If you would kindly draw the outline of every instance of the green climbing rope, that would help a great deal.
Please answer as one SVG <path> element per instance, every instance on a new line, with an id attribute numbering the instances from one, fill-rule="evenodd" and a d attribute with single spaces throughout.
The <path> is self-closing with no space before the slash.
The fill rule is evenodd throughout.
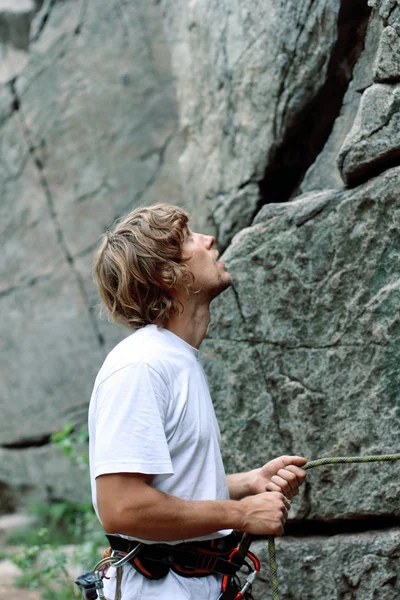
<path id="1" fill-rule="evenodd" d="M 395 454 L 381 455 L 374 455 L 362 457 L 341 457 L 323 458 L 316 460 L 307 462 L 303 469 L 308 470 L 315 467 L 325 465 L 347 464 L 352 463 L 361 463 L 374 462 L 393 461 L 400 460 L 400 453 Z M 269 555 L 270 567 L 270 577 L 272 596 L 273 600 L 279 600 L 279 595 L 277 571 L 276 556 L 274 536 L 268 536 Z"/>
<path id="2" fill-rule="evenodd" d="M 314 461 L 310 461 L 302 468 L 305 470 L 311 469 L 311 468 L 324 465 L 331 465 L 340 464 L 357 463 L 376 462 L 393 461 L 400 460 L 400 453 L 396 454 L 380 455 L 374 455 L 362 457 L 344 457 L 322 458 Z"/>

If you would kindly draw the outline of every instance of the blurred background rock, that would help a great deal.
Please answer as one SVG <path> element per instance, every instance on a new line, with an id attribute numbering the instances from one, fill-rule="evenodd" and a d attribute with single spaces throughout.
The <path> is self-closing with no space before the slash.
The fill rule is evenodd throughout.
<path id="1" fill-rule="evenodd" d="M 159 7 L 153 2 L 47 2 L 36 6 L 31 2 L 9 2 L 2 11 L 7 28 L 5 61 L 10 60 L 8 77 L 0 91 L 1 148 L 0 175 L 1 197 L 1 353 L 3 358 L 1 372 L 2 415 L 0 421 L 1 459 L 0 480 L 10 508 L 32 491 L 43 498 L 66 497 L 78 499 L 82 492 L 81 473 L 71 473 L 71 465 L 50 443 L 50 434 L 71 420 L 78 425 L 86 422 L 87 406 L 96 373 L 107 351 L 127 333 L 98 319 L 97 299 L 91 277 L 91 262 L 100 234 L 117 218 L 135 206 L 159 201 L 182 203 L 177 161 L 183 148 L 178 130 L 175 93 Z M 25 57 L 17 65 L 14 59 L 14 44 L 20 44 L 25 30 Z"/>

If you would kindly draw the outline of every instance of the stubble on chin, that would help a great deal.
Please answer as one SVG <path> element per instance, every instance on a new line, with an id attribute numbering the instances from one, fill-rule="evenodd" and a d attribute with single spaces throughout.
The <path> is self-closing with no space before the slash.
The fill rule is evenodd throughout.
<path id="1" fill-rule="evenodd" d="M 220 278 L 219 283 L 220 285 L 214 291 L 214 295 L 213 293 L 212 299 L 216 298 L 218 296 L 230 287 L 232 286 L 232 278 L 230 274 L 226 271 L 224 271 L 224 273 Z"/>

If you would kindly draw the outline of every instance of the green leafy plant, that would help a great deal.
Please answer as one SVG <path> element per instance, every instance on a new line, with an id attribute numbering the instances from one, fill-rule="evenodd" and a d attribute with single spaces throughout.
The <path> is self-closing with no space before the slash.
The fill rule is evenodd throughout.
<path id="1" fill-rule="evenodd" d="M 91 569 L 100 558 L 99 548 L 105 544 L 104 533 L 93 510 L 90 500 L 80 503 L 73 502 L 68 499 L 47 504 L 33 504 L 29 510 L 36 518 L 36 526 L 21 532 L 15 532 L 8 543 L 22 544 L 26 547 L 12 559 L 22 572 L 17 582 L 19 586 L 31 589 L 40 589 L 43 600 L 74 600 L 81 597 L 78 587 L 72 582 L 67 566 L 79 565 L 85 570 Z M 77 430 L 73 423 L 68 423 L 58 432 L 52 435 L 52 440 L 76 465 L 88 472 L 88 433 L 86 429 Z M 61 544 L 75 544 L 75 550 L 68 557 Z"/>
<path id="2" fill-rule="evenodd" d="M 40 590 L 41 594 L 43 600 L 75 600 L 80 598 L 79 591 L 71 580 L 67 568 L 68 558 L 65 552 L 58 548 L 54 548 L 49 541 L 49 533 L 47 529 L 43 528 L 38 533 L 39 543 L 26 548 L 13 557 L 13 561 L 21 569 L 22 574 L 17 580 L 17 585 L 31 590 Z"/>
<path id="3" fill-rule="evenodd" d="M 35 517 L 35 526 L 20 530 L 16 530 L 7 536 L 6 541 L 7 545 L 36 545 L 40 543 L 39 531 L 45 527 L 51 533 L 51 543 L 55 546 L 66 544 L 74 544 L 92 539 L 97 540 L 97 543 L 104 543 L 104 534 L 95 514 L 94 513 L 90 502 L 78 503 L 67 500 L 62 500 L 48 504 L 36 503 L 31 505 L 28 509 L 29 513 Z"/>
<path id="4" fill-rule="evenodd" d="M 88 439 L 88 432 L 87 428 L 76 429 L 76 427 L 72 422 L 68 422 L 62 429 L 51 436 L 51 441 L 55 443 L 65 454 L 69 458 L 83 470 L 87 470 L 89 462 L 89 457 L 87 449 Z"/>

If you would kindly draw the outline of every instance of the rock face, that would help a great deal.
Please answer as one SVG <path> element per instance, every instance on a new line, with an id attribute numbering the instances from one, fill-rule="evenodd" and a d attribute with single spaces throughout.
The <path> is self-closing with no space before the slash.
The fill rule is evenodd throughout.
<path id="1" fill-rule="evenodd" d="M 400 131 L 400 84 L 374 84 L 364 92 L 357 117 L 350 132 L 344 142 L 338 160 L 340 170 L 346 183 L 350 185 L 369 178 L 370 174 L 381 170 L 391 164 L 397 164 L 400 157 L 399 139 Z"/>
<path id="2" fill-rule="evenodd" d="M 381 19 L 373 15 L 368 24 L 365 37 L 364 46 L 354 67 L 351 80 L 343 98 L 343 102 L 338 115 L 335 119 L 331 132 L 323 147 L 322 151 L 308 169 L 299 187 L 301 192 L 313 191 L 317 189 L 342 188 L 344 184 L 341 174 L 336 165 L 338 152 L 351 128 L 357 113 L 363 90 L 372 85 L 373 79 L 374 62 L 376 57 L 383 27 Z"/>
<path id="3" fill-rule="evenodd" d="M 375 70 L 375 80 L 381 82 L 388 82 L 395 81 L 400 79 L 400 26 L 396 23 L 394 27 L 388 26 L 385 29 L 381 37 L 379 49 L 376 59 Z"/>
<path id="4" fill-rule="evenodd" d="M 362 49 L 369 8 L 364 0 L 349 3 L 329 0 L 308 1 L 285 0 L 250 3 L 209 1 L 188 3 L 182 0 L 163 0 L 163 6 L 177 82 L 181 127 L 187 143 L 181 161 L 185 195 L 192 200 L 198 214 L 200 203 L 205 225 L 211 220 L 217 235 L 222 230 L 222 241 L 225 246 L 234 233 L 250 223 L 260 204 L 286 200 L 294 193 L 303 175 L 322 147 L 335 119 L 352 73 L 352 68 Z M 232 211 L 236 216 L 228 237 L 226 219 Z M 260 188 L 257 195 L 254 191 L 255 183 Z M 220 208 L 222 198 L 224 210 Z"/>
<path id="5" fill-rule="evenodd" d="M 376 598 L 380 600 L 392 600 L 400 595 L 400 564 L 399 560 L 400 542 L 400 528 L 395 528 L 390 531 L 377 531 L 372 534 L 364 533 L 345 535 L 335 535 L 330 538 L 315 536 L 300 540 L 294 537 L 288 537 L 277 540 L 277 557 L 280 588 L 280 597 L 286 600 L 313 600 L 319 598 L 327 600 L 335 600 L 339 598 L 355 600 L 365 600 L 369 598 Z M 272 597 L 267 569 L 261 573 L 254 587 L 254 597 L 263 600 Z M 268 561 L 266 543 L 257 542 L 253 548 L 264 561 Z"/>
<path id="6" fill-rule="evenodd" d="M 184 187 L 197 204 L 202 198 L 208 205 L 234 286 L 213 302 L 212 320 L 202 353 L 222 431 L 225 463 L 229 472 L 251 468 L 279 454 L 301 453 L 311 459 L 325 456 L 378 454 L 400 452 L 400 384 L 398 370 L 400 355 L 399 286 L 400 158 L 398 29 L 400 25 L 400 5 L 396 0 L 361 2 L 267 3 L 252 5 L 209 1 L 186 4 L 164 0 L 163 7 L 176 77 L 181 126 L 187 142 L 181 161 Z M 399 463 L 322 467 L 311 472 L 291 512 L 293 528 L 278 544 L 279 567 L 282 574 L 281 594 L 284 599 L 343 598 L 354 600 L 398 597 L 399 505 Z M 269 598 L 269 588 L 258 583 L 256 598 Z M 260 542 L 261 554 L 267 562 L 266 542 Z"/>
<path id="7" fill-rule="evenodd" d="M 86 422 L 88 402 L 96 373 L 107 352 L 124 334 L 122 330 L 97 319 L 98 304 L 90 272 L 93 251 L 99 236 L 116 218 L 136 205 L 164 201 L 177 204 L 181 201 L 176 160 L 182 150 L 177 128 L 176 103 L 167 47 L 163 34 L 161 11 L 155 2 L 130 2 L 123 7 L 107 1 L 92 3 L 78 1 L 56 2 L 45 2 L 32 23 L 30 40 L 24 49 L 29 61 L 0 87 L 0 178 L 1 192 L 0 225 L 2 250 L 1 259 L 0 305 L 1 309 L 0 344 L 3 359 L 1 373 L 0 466 L 0 492 L 4 501 L 1 511 L 24 498 L 32 488 L 44 498 L 81 497 L 82 473 L 71 470 L 70 464 L 49 442 L 49 435 L 69 421 L 82 424 Z M 7 2 L 9 23 L 20 23 L 23 15 L 26 28 L 31 21 L 33 6 L 31 2 Z M 8 37 L 2 43 L 12 46 Z"/>
<path id="8" fill-rule="evenodd" d="M 312 459 L 324 456 L 363 455 L 395 452 L 400 438 L 398 374 L 400 322 L 397 308 L 399 299 L 400 168 L 396 168 L 354 190 L 311 193 L 289 203 L 265 206 L 252 226 L 235 237 L 225 255 L 234 283 L 234 289 L 215 300 L 212 325 L 203 351 L 223 434 L 227 465 L 232 470 L 252 467 L 263 462 L 264 457 L 298 452 Z M 382 515 L 400 516 L 400 480 L 392 474 L 400 465 L 384 465 L 324 467 L 309 473 L 309 481 L 295 507 L 293 517 L 326 520 Z"/>
<path id="9" fill-rule="evenodd" d="M 32 21 L 36 13 L 43 3 L 43 0 L 0 0 L 0 47 L 1 51 L 0 82 L 5 83 L 17 75 L 24 67 L 28 59 L 28 52 L 30 41 L 30 34 Z M 41 15 L 43 19 L 47 13 L 47 6 Z"/>

